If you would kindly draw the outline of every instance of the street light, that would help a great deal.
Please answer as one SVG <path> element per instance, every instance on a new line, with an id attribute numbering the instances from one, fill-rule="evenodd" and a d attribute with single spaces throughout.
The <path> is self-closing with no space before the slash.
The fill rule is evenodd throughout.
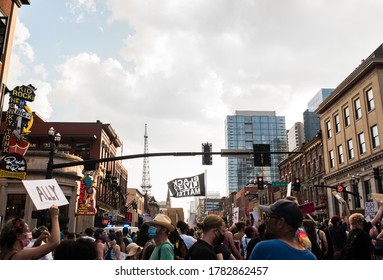
<path id="1" fill-rule="evenodd" d="M 49 148 L 50 146 L 49 159 L 47 166 L 46 179 L 50 179 L 52 178 L 53 168 L 53 158 L 57 151 L 57 147 L 59 146 L 61 140 L 61 136 L 60 133 L 55 133 L 55 129 L 52 127 L 48 129 Z"/>

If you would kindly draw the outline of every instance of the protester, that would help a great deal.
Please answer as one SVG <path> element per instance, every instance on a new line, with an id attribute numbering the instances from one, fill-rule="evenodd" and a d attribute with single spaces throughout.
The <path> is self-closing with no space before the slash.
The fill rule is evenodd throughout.
<path id="1" fill-rule="evenodd" d="M 132 243 L 133 241 L 129 235 L 129 229 L 128 227 L 124 227 L 122 230 L 122 237 L 125 247 L 129 245 L 128 244 Z"/>
<path id="2" fill-rule="evenodd" d="M 338 260 L 342 258 L 342 251 L 346 243 L 347 239 L 348 231 L 348 227 L 347 223 L 343 222 L 341 217 L 337 215 L 334 215 L 330 220 L 330 222 L 328 228 L 329 235 L 332 241 L 333 247 L 332 246 L 333 255 L 333 259 Z"/>
<path id="3" fill-rule="evenodd" d="M 216 214 L 211 214 L 206 216 L 203 222 L 198 224 L 203 233 L 201 238 L 191 246 L 185 259 L 188 260 L 218 260 L 217 255 L 214 250 L 214 246 L 221 243 L 225 235 L 227 229 L 224 220 Z"/>
<path id="4" fill-rule="evenodd" d="M 297 229 L 301 226 L 303 218 L 302 212 L 296 203 L 285 199 L 280 199 L 270 206 L 260 205 L 259 209 L 267 213 L 266 222 L 266 231 L 271 239 L 260 242 L 256 245 L 251 254 L 249 260 L 316 260 L 315 255 L 309 250 L 304 248 L 299 242 L 296 236 Z"/>
<path id="5" fill-rule="evenodd" d="M 233 234 L 233 237 L 234 243 L 236 247 L 239 251 L 241 255 L 242 259 L 245 255 L 242 244 L 242 239 L 245 235 L 244 229 L 245 231 L 246 223 L 241 221 L 235 224 L 236 229 L 236 233 Z"/>
<path id="6" fill-rule="evenodd" d="M 188 251 L 187 245 L 186 244 L 180 235 L 177 229 L 174 229 L 169 235 L 169 240 L 173 245 L 174 252 L 175 256 L 175 259 L 179 260 L 183 260 L 185 257 Z"/>
<path id="7" fill-rule="evenodd" d="M 305 230 L 310 240 L 311 246 L 311 251 L 319 260 L 321 257 L 321 248 L 319 236 L 317 234 L 316 230 L 316 226 L 315 222 L 310 219 L 304 219 L 302 223 L 303 227 Z"/>
<path id="8" fill-rule="evenodd" d="M 137 235 L 137 240 L 136 242 L 139 246 L 144 247 L 147 242 L 151 239 L 149 236 L 148 232 L 149 224 L 148 226 L 145 222 L 140 228 L 140 229 Z"/>
<path id="9" fill-rule="evenodd" d="M 366 232 L 365 227 L 366 222 L 364 216 L 359 213 L 354 213 L 349 217 L 350 231 L 348 236 L 347 241 L 343 249 L 342 259 L 351 260 L 371 260 L 374 247 L 370 235 Z"/>
<path id="10" fill-rule="evenodd" d="M 104 257 L 105 260 L 120 260 L 120 254 L 121 250 L 119 245 L 117 244 L 116 237 L 116 233 L 114 232 L 110 232 L 108 236 L 109 240 L 109 241 L 107 244 L 108 249 L 107 250 Z"/>
<path id="11" fill-rule="evenodd" d="M 126 249 L 126 247 L 125 243 L 123 239 L 123 234 L 121 230 L 117 230 L 115 234 L 116 244 L 119 245 L 120 249 L 121 254 L 122 253 L 125 253 Z"/>
<path id="12" fill-rule="evenodd" d="M 94 231 L 92 228 L 86 228 L 84 232 L 85 234 L 80 237 L 81 238 L 89 239 L 93 241 L 95 241 L 95 238 L 93 237 Z"/>
<path id="13" fill-rule="evenodd" d="M 245 235 L 242 238 L 241 242 L 241 246 L 243 253 L 243 258 L 246 259 L 247 257 L 247 247 L 249 243 L 255 236 L 255 232 L 256 232 L 255 228 L 251 226 L 247 226 L 244 230 Z"/>
<path id="14" fill-rule="evenodd" d="M 34 247 L 36 247 L 47 243 L 49 238 L 50 238 L 50 234 L 48 228 L 45 226 L 41 226 L 38 228 L 36 228 L 32 230 L 32 236 L 33 238 L 27 247 L 29 248 Z M 53 257 L 52 252 L 50 252 L 40 258 L 38 259 L 40 260 L 53 260 Z"/>
<path id="15" fill-rule="evenodd" d="M 142 247 L 133 242 L 131 244 L 130 242 L 126 248 L 126 260 L 137 260 L 141 259 L 141 256 L 143 249 Z"/>
<path id="16" fill-rule="evenodd" d="M 239 250 L 235 244 L 234 242 L 233 233 L 228 229 L 230 228 L 228 224 L 226 217 L 225 219 L 222 219 L 225 221 L 225 225 L 227 229 L 224 234 L 225 234 L 225 239 L 224 237 L 223 243 L 230 251 L 230 252 L 234 257 L 235 259 L 240 260 L 242 259 L 242 257 Z"/>
<path id="17" fill-rule="evenodd" d="M 96 260 L 98 257 L 97 248 L 95 242 L 88 238 L 79 238 L 73 239 L 63 240 L 55 250 L 54 255 L 54 260 Z"/>
<path id="18" fill-rule="evenodd" d="M 158 214 L 153 220 L 145 223 L 149 226 L 148 232 L 150 237 L 152 237 L 156 245 L 151 255 L 150 260 L 173 260 L 175 257 L 172 243 L 169 240 L 169 233 L 175 230 L 175 226 L 171 224 L 171 219 L 166 215 L 162 214 Z"/>
<path id="19" fill-rule="evenodd" d="M 97 228 L 94 234 L 96 247 L 97 251 L 97 259 L 99 260 L 103 260 L 106 249 L 107 235 L 103 228 Z"/>
<path id="20" fill-rule="evenodd" d="M 265 233 L 266 225 L 263 223 L 258 226 L 258 234 L 254 234 L 256 235 L 248 242 L 246 249 L 246 260 L 249 260 L 249 258 L 253 249 L 256 245 L 258 243 L 265 239 Z"/>
<path id="21" fill-rule="evenodd" d="M 299 227 L 297 230 L 296 235 L 299 242 L 304 248 L 311 250 L 311 242 L 304 228 L 305 227 Z M 299 208 L 299 203 L 297 198 L 294 196 L 287 196 L 286 199 L 291 201 L 295 203 Z"/>
<path id="22" fill-rule="evenodd" d="M 0 236 L 0 260 L 29 260 L 33 259 L 36 260 L 54 250 L 60 243 L 60 233 L 58 217 L 59 211 L 58 207 L 54 205 L 49 208 L 51 219 L 51 233 L 50 237 L 47 241 L 47 243 L 40 246 L 30 248 L 26 248 L 32 239 L 32 235 L 26 222 L 19 218 L 14 218 L 9 220 L 3 225 Z M 44 232 L 48 238 L 48 232 Z"/>
<path id="23" fill-rule="evenodd" d="M 197 240 L 194 237 L 187 234 L 189 230 L 188 224 L 187 224 L 183 221 L 179 220 L 176 225 L 180 232 L 180 236 L 186 244 L 188 250 Z"/>

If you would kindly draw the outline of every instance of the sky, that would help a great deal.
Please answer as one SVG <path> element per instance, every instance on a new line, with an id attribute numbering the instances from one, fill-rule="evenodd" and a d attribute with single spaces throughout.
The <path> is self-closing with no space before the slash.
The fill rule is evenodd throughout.
<path id="1" fill-rule="evenodd" d="M 31 0 L 31 5 L 22 7 L 19 12 L 7 86 L 11 89 L 16 86 L 31 84 L 36 87 L 36 100 L 28 105 L 48 121 L 61 122 L 100 122 L 111 124 L 124 145 L 117 156 L 144 153 L 144 131 L 147 123 L 149 153 L 175 152 L 201 152 L 201 143 L 211 142 L 215 153 L 225 148 L 225 118 L 239 110 L 275 111 L 277 116 L 285 116 L 287 130 L 296 122 L 303 122 L 303 114 L 310 99 L 322 88 L 335 88 L 366 58 L 383 42 L 381 29 L 383 2 L 378 0 L 315 0 L 238 0 L 162 0 L 75 0 L 53 1 Z M 175 178 L 193 176 L 207 171 L 207 191 L 219 191 L 222 197 L 226 195 L 226 159 L 215 155 L 211 166 L 202 165 L 201 156 L 189 157 L 149 157 L 151 192 L 157 201 L 166 200 L 167 182 Z M 139 188 L 142 182 L 143 158 L 123 161 L 129 175 L 128 187 Z M 181 202 L 180 198 L 172 200 L 175 206 Z"/>

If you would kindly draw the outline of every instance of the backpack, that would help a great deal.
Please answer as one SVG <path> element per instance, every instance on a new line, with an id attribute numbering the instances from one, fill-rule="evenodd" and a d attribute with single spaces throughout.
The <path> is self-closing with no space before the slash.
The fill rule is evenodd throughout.
<path id="1" fill-rule="evenodd" d="M 183 239 L 181 238 L 180 238 L 176 240 L 173 247 L 175 260 L 184 260 L 188 252 L 188 249 Z"/>

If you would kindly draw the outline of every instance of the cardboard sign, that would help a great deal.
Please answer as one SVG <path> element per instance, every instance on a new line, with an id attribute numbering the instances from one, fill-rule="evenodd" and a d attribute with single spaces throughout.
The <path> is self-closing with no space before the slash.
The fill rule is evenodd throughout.
<path id="1" fill-rule="evenodd" d="M 315 207 L 314 202 L 308 202 L 310 203 L 306 203 L 299 206 L 303 214 L 306 214 L 311 213 L 315 211 Z"/>
<path id="2" fill-rule="evenodd" d="M 371 193 L 372 198 L 374 201 L 379 203 L 379 202 L 383 201 L 383 194 L 377 193 Z"/>
<path id="3" fill-rule="evenodd" d="M 67 205 L 69 203 L 55 179 L 50 179 L 46 180 L 22 180 L 23 184 L 32 200 L 37 210 L 41 210 L 50 208 L 54 204 L 57 206 Z"/>

